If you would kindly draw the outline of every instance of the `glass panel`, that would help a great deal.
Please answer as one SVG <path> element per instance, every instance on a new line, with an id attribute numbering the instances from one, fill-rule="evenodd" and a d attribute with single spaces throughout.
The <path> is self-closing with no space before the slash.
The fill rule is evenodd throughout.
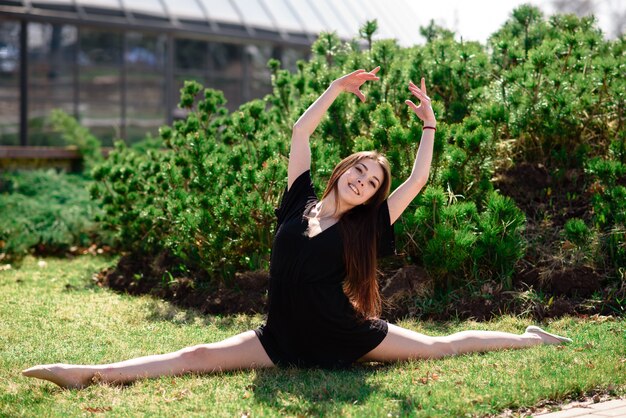
<path id="1" fill-rule="evenodd" d="M 281 67 L 293 72 L 297 72 L 297 60 L 309 60 L 310 56 L 310 52 L 309 49 L 293 49 L 287 48 L 283 50 L 281 61 Z"/>
<path id="2" fill-rule="evenodd" d="M 246 23 L 252 26 L 267 28 L 276 29 L 270 18 L 260 4 L 258 0 L 234 0 Z"/>
<path id="3" fill-rule="evenodd" d="M 242 24 L 242 23 L 237 13 L 229 1 L 230 0 L 198 0 L 202 2 L 209 15 L 209 18 L 219 22 L 225 22 L 238 24 Z"/>
<path id="4" fill-rule="evenodd" d="M 114 1 L 108 0 L 77 0 L 75 2 L 84 7 L 98 8 L 109 9 L 122 10 L 120 5 L 119 0 Z"/>
<path id="5" fill-rule="evenodd" d="M 230 110 L 234 110 L 244 101 L 243 94 L 243 87 L 244 71 L 242 58 L 243 54 L 243 46 L 234 44 L 222 43 L 209 43 L 202 41 L 187 39 L 175 39 L 175 80 L 172 93 L 177 104 L 180 96 L 180 90 L 183 86 L 185 80 L 196 80 L 204 86 L 222 91 L 228 101 L 227 106 Z M 180 116 L 182 111 L 178 110 L 176 116 Z"/>
<path id="6" fill-rule="evenodd" d="M 196 81 L 203 85 L 206 85 L 206 81 L 209 55 L 207 42 L 193 39 L 183 39 L 174 39 L 174 80 L 171 87 L 172 89 L 171 93 L 174 103 L 173 113 L 175 118 L 179 118 L 184 117 L 184 111 L 176 106 L 180 99 L 180 91 L 183 87 L 186 80 L 192 81 Z"/>
<path id="7" fill-rule="evenodd" d="M 336 31 L 339 36 L 344 38 L 348 38 L 356 36 L 338 16 L 333 5 L 332 4 L 333 0 L 328 1 L 326 0 L 317 0 L 314 4 L 318 12 L 322 14 L 324 19 L 330 26 L 331 30 Z"/>
<path id="8" fill-rule="evenodd" d="M 211 43 L 209 46 L 209 66 L 211 75 L 214 77 L 241 79 L 244 75 L 242 59 L 243 50 L 243 46 L 234 44 L 222 43 Z"/>
<path id="9" fill-rule="evenodd" d="M 207 50 L 207 42 L 193 39 L 175 39 L 174 61 L 174 66 L 176 70 L 198 70 L 205 71 L 207 67 L 207 61 L 208 57 Z"/>
<path id="10" fill-rule="evenodd" d="M 82 124 L 87 127 L 102 141 L 105 146 L 110 146 L 115 138 L 121 138 L 121 73 L 122 51 L 122 34 L 94 29 L 85 29 L 80 31 L 80 45 L 79 60 L 80 68 L 79 83 L 80 97 L 79 116 Z"/>
<path id="11" fill-rule="evenodd" d="M 369 1 L 365 0 L 364 4 L 369 15 L 370 19 L 377 18 L 379 28 L 375 37 L 375 39 L 392 38 L 399 38 L 400 34 L 400 28 L 397 27 L 397 23 L 388 18 L 386 7 L 379 6 L 375 1 Z"/>
<path id="12" fill-rule="evenodd" d="M 279 59 L 282 54 L 281 50 L 268 45 L 247 45 L 246 50 L 250 58 L 251 76 L 258 79 L 270 79 L 270 72 L 267 63 L 271 57 L 275 57 Z"/>
<path id="13" fill-rule="evenodd" d="M 151 15 L 162 16 L 166 16 L 165 11 L 162 5 L 159 0 L 123 0 L 126 9 L 132 12 L 146 13 Z"/>
<path id="14" fill-rule="evenodd" d="M 205 20 L 204 14 L 197 1 L 195 0 L 164 0 L 168 11 L 170 14 L 180 19 L 192 19 Z"/>
<path id="15" fill-rule="evenodd" d="M 249 97 L 244 97 L 249 100 L 263 97 L 271 92 L 271 74 L 267 65 L 267 61 L 272 57 L 280 59 L 282 55 L 282 50 L 276 47 L 255 45 L 248 45 L 246 48 L 249 58 L 250 70 L 250 88 Z"/>
<path id="16" fill-rule="evenodd" d="M 224 43 L 211 43 L 209 46 L 209 72 L 206 86 L 223 91 L 225 96 L 228 101 L 227 106 L 230 110 L 234 110 L 246 100 L 243 93 L 244 77 L 246 77 L 243 60 L 244 46 L 240 45 Z"/>
<path id="17" fill-rule="evenodd" d="M 28 137 L 29 145 L 64 145 L 59 133 L 54 132 L 48 122 L 48 118 L 52 109 L 61 109 L 73 116 L 74 108 L 74 65 L 76 53 L 77 33 L 76 27 L 67 25 L 31 23 L 28 26 L 28 70 L 29 74 L 28 97 Z"/>
<path id="18" fill-rule="evenodd" d="M 319 6 L 314 10 L 308 1 L 288 0 L 297 14 L 298 13 L 306 28 L 310 32 L 317 33 L 328 30 L 332 30 L 330 24 L 325 20 L 321 20 L 320 16 L 321 10 L 318 12 Z"/>
<path id="19" fill-rule="evenodd" d="M 126 142 L 131 143 L 145 138 L 148 133 L 154 136 L 158 136 L 158 128 L 166 122 L 165 96 L 165 69 L 166 35 L 149 35 L 130 31 L 127 35 L 127 47 L 125 57 L 127 72 L 126 98 L 127 102 L 126 117 Z"/>
<path id="20" fill-rule="evenodd" d="M 358 35 L 360 25 L 359 20 L 355 15 L 355 13 L 347 7 L 343 1 L 331 1 L 329 5 L 334 13 L 343 24 L 347 29 L 348 36 L 352 38 L 357 37 Z"/>
<path id="21" fill-rule="evenodd" d="M 11 21 L 0 21 L 0 145 L 19 145 L 19 119 L 20 115 L 19 106 L 19 92 L 20 50 L 19 45 L 20 23 Z"/>
<path id="22" fill-rule="evenodd" d="M 348 9 L 358 23 L 359 28 L 364 24 L 366 20 L 371 20 L 376 17 L 370 18 L 365 8 L 366 0 L 344 0 L 341 2 L 345 7 L 345 9 Z M 345 14 L 345 12 L 342 8 L 342 14 Z"/>
<path id="23" fill-rule="evenodd" d="M 411 0 L 407 1 L 401 1 L 394 9 L 394 15 L 402 26 L 403 31 L 399 39 L 401 44 L 405 46 L 410 46 L 425 42 L 419 32 L 420 25 L 424 26 L 428 22 L 423 20 L 424 10 L 415 11 L 411 6 Z"/>
<path id="24" fill-rule="evenodd" d="M 299 32 L 305 32 L 305 28 L 300 23 L 289 8 L 285 0 L 262 0 L 270 10 L 276 21 L 278 26 L 288 31 Z"/>

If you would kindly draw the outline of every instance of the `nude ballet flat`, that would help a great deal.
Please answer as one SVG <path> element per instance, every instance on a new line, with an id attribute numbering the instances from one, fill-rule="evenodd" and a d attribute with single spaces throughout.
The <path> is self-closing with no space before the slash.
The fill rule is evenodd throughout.
<path id="1" fill-rule="evenodd" d="M 566 337 L 560 336 L 553 334 L 547 332 L 541 328 L 536 326 L 528 326 L 526 329 L 526 333 L 534 333 L 534 334 L 547 336 L 553 338 L 557 344 L 562 344 L 571 343 L 572 339 Z"/>

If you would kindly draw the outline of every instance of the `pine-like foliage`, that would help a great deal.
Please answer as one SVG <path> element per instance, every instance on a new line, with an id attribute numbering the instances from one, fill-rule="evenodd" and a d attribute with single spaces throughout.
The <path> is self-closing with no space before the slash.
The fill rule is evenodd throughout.
<path id="1" fill-rule="evenodd" d="M 556 168 L 583 164 L 592 156 L 605 155 L 611 136 L 623 130 L 624 92 L 623 70 L 624 41 L 605 42 L 592 20 L 565 16 L 545 20 L 538 9 L 523 5 L 489 41 L 490 53 L 477 42 L 458 42 L 450 32 L 432 25 L 422 29 L 428 41 L 425 45 L 402 49 L 394 40 L 370 41 L 376 26 L 371 23 L 361 31 L 369 46 L 362 52 L 357 41 L 342 43 L 334 32 L 322 34 L 312 47 L 311 60 L 299 63 L 295 73 L 284 70 L 276 60 L 269 61 L 274 91 L 264 99 L 252 101 L 229 114 L 222 94 L 190 81 L 181 91 L 180 107 L 188 112 L 186 118 L 160 131 L 165 150 L 133 151 L 119 142 L 107 161 L 92 172 L 98 183 L 91 191 L 107 212 L 101 222 L 117 234 L 119 244 L 128 251 L 153 255 L 167 250 L 192 267 L 202 269 L 217 280 L 241 269 L 267 268 L 274 226 L 274 210 L 285 186 L 288 150 L 293 123 L 336 77 L 356 69 L 380 66 L 381 81 L 365 85 L 366 103 L 347 93 L 337 98 L 311 139 L 314 178 L 320 191 L 338 160 L 355 151 L 374 148 L 386 154 L 392 164 L 394 189 L 410 174 L 421 135 L 421 123 L 403 102 L 410 97 L 406 85 L 425 76 L 439 122 L 429 184 L 419 197 L 410 205 L 396 226 L 399 252 L 408 261 L 424 265 L 443 289 L 494 279 L 509 289 L 516 263 L 524 254 L 524 216 L 513 201 L 495 191 L 492 181 L 497 165 L 503 160 L 552 162 Z M 598 222 L 618 226 L 616 254 L 623 250 L 623 223 L 614 216 L 622 207 L 621 189 L 615 188 L 615 194 L 597 201 Z M 600 162 L 588 165 L 590 172 L 601 173 Z M 617 146 L 623 146 L 623 134 Z"/>
<path id="2" fill-rule="evenodd" d="M 90 182 L 82 176 L 58 173 L 54 170 L 39 170 L 8 173 L 0 174 L 0 259 L 7 257 L 17 261 L 31 250 L 36 250 L 50 254 L 63 253 L 73 246 L 88 246 L 94 242 L 102 243 L 107 241 L 105 235 L 100 233 L 94 219 L 99 212 L 97 205 L 89 197 L 87 187 Z"/>

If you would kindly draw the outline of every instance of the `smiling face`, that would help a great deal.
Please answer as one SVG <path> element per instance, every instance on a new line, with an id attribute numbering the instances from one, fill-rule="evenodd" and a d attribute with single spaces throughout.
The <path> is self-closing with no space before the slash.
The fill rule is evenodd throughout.
<path id="1" fill-rule="evenodd" d="M 385 172 L 378 162 L 370 158 L 362 158 L 344 172 L 340 177 L 337 183 L 338 198 L 350 206 L 355 206 L 367 203 L 374 196 L 385 180 Z"/>
<path id="2" fill-rule="evenodd" d="M 375 151 L 360 151 L 346 157 L 335 166 L 322 197 L 322 201 L 331 203 L 327 206 L 333 214 L 339 217 L 359 205 L 371 205 L 378 207 L 388 196 L 391 183 L 391 171 L 387 159 L 381 154 Z"/>

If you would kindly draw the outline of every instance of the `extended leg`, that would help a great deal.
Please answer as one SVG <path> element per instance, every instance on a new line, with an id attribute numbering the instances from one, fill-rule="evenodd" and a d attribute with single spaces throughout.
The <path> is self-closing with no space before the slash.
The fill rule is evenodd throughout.
<path id="1" fill-rule="evenodd" d="M 389 323 L 389 332 L 381 344 L 363 357 L 361 361 L 380 361 L 384 362 L 424 358 L 438 358 L 472 352 L 480 352 L 511 348 L 520 348 L 543 344 L 559 344 L 572 341 L 566 338 L 549 334 L 537 327 L 528 327 L 525 333 L 521 335 L 495 331 L 464 331 L 446 336 L 432 337 L 393 325 Z"/>
<path id="2" fill-rule="evenodd" d="M 116 363 L 101 365 L 73 365 L 59 364 L 36 366 L 21 372 L 26 376 L 48 380 L 64 388 L 79 388 L 87 386 L 95 382 L 114 383 L 125 383 L 144 378 L 181 375 L 187 373 L 207 373 L 240 369 L 272 367 L 273 365 L 253 330 L 248 331 L 217 343 L 199 345 L 185 348 L 175 352 L 171 353 L 141 357 Z"/>

